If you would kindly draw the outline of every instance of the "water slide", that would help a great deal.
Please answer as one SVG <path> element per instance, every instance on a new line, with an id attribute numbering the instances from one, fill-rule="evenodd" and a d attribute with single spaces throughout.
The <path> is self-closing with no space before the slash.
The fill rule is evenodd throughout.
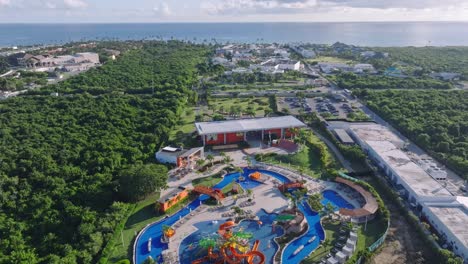
<path id="1" fill-rule="evenodd" d="M 258 257 L 260 260 L 256 263 L 261 264 L 265 263 L 265 258 L 264 254 L 257 250 L 259 246 L 260 241 L 256 240 L 251 251 L 244 253 L 238 253 L 234 246 L 224 247 L 221 248 L 221 252 L 225 261 L 231 264 L 240 264 L 243 259 L 247 259 L 247 264 L 253 264 L 255 257 Z M 236 225 L 234 221 L 228 221 L 222 224 L 221 224 L 218 230 L 219 235 L 226 239 L 226 240 L 233 236 L 230 230 Z M 231 253 L 229 256 L 226 252 L 228 248 Z"/>
<path id="2" fill-rule="evenodd" d="M 212 252 L 212 248 L 210 247 L 208 250 L 208 255 L 202 258 L 191 262 L 191 264 L 200 264 L 208 262 L 215 260 L 219 258 L 219 255 L 215 253 Z"/>

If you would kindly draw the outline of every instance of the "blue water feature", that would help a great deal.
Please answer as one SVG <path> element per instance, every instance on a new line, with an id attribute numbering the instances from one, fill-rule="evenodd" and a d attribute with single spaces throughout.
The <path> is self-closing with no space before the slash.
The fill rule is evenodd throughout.
<path id="1" fill-rule="evenodd" d="M 201 203 L 210 197 L 206 195 L 201 195 L 201 196 L 182 209 L 171 216 L 163 219 L 150 225 L 141 235 L 136 242 L 136 250 L 135 259 L 137 264 L 140 264 L 150 256 L 159 263 L 163 263 L 161 252 L 167 249 L 167 244 L 161 243 L 162 231 L 162 226 L 167 225 L 172 226 L 179 218 L 186 216 L 190 211 L 195 209 L 202 204 Z M 240 173 L 238 172 L 226 174 L 220 182 L 213 187 L 216 188 L 221 189 L 234 181 L 238 182 L 243 188 L 252 189 L 262 184 L 252 180 L 247 176 L 254 170 L 244 170 L 245 180 L 243 181 L 239 181 Z M 151 252 L 148 251 L 148 242 L 150 238 L 152 239 Z"/>
<path id="2" fill-rule="evenodd" d="M 320 222 L 320 218 L 319 214 L 313 211 L 306 202 L 303 201 L 298 204 L 298 208 L 304 215 L 309 225 L 309 230 L 305 234 L 298 238 L 294 240 L 284 249 L 282 259 L 282 263 L 298 263 L 310 254 L 314 250 L 317 248 L 320 243 L 324 238 L 324 231 L 322 227 Z M 294 252 L 302 245 L 305 247 L 294 256 Z M 308 241 L 314 236 L 316 237 L 314 241 L 310 243 Z"/>
<path id="3" fill-rule="evenodd" d="M 269 214 L 262 210 L 257 215 L 262 222 L 261 226 L 255 221 L 246 220 L 241 222 L 234 230 L 234 232 L 242 230 L 243 232 L 252 233 L 253 237 L 248 241 L 251 247 L 256 239 L 260 240 L 260 242 L 258 250 L 264 254 L 266 263 L 273 263 L 274 255 L 279 248 L 273 239 L 283 234 L 283 229 L 280 227 L 275 228 L 274 233 L 272 229 L 272 224 L 278 214 Z M 196 244 L 203 238 L 211 237 L 216 240 L 220 237 L 216 234 L 220 224 L 224 222 L 224 220 L 220 220 L 217 222 L 207 221 L 194 224 L 198 230 L 185 238 L 184 238 L 179 249 L 180 263 L 188 263 L 206 256 L 208 250 L 201 247 Z"/>
<path id="4" fill-rule="evenodd" d="M 350 209 L 354 209 L 355 207 L 346 200 L 336 192 L 332 190 L 326 190 L 322 192 L 323 198 L 321 202 L 324 206 L 329 203 L 330 203 L 334 206 L 335 210 L 342 208 Z"/>
<path id="5" fill-rule="evenodd" d="M 167 249 L 167 245 L 160 242 L 162 235 L 162 227 L 165 225 L 173 225 L 179 218 L 189 214 L 191 210 L 196 209 L 201 203 L 209 198 L 206 194 L 201 196 L 173 215 L 152 224 L 143 232 L 136 242 L 136 246 L 135 259 L 137 264 L 141 263 L 150 256 L 159 263 L 163 263 L 161 255 L 162 251 Z M 320 222 L 320 216 L 309 207 L 307 203 L 303 202 L 298 204 L 298 208 L 305 216 L 309 224 L 309 228 L 308 232 L 296 239 L 285 248 L 282 258 L 282 263 L 294 264 L 298 263 L 318 247 L 319 244 L 324 237 L 324 232 Z M 263 173 L 275 178 L 281 182 L 286 183 L 291 182 L 288 178 L 278 173 L 265 170 L 254 170 L 245 168 L 243 173 L 245 180 L 239 182 L 240 172 L 232 173 L 225 175 L 221 181 L 213 187 L 221 189 L 234 181 L 238 182 L 244 189 L 251 189 L 262 184 L 248 178 L 249 174 L 256 171 Z M 332 203 L 337 208 L 348 208 L 350 209 L 355 208 L 334 191 L 324 191 L 323 196 L 322 204 Z M 180 248 L 182 257 L 185 250 L 192 248 L 189 243 L 193 243 L 204 234 L 215 234 L 217 230 L 217 225 L 213 225 L 209 226 L 209 223 L 200 223 L 201 230 L 206 233 L 201 233 L 189 236 L 183 247 Z M 265 248 L 270 243 L 260 243 L 260 250 L 266 254 L 268 260 L 272 259 L 277 249 L 273 242 L 269 248 Z M 302 245 L 305 247 L 296 255 L 292 256 L 295 250 Z M 151 252 L 149 252 L 147 247 L 149 238 L 152 238 Z M 313 236 L 317 237 L 313 242 L 307 243 Z M 253 237 L 259 239 L 266 235 L 258 233 L 259 237 Z M 250 230 L 249 222 L 246 221 L 246 228 Z M 269 222 L 268 219 L 264 219 L 265 224 Z M 256 232 L 264 232 L 262 228 Z M 258 215 L 264 217 L 269 214 L 263 213 L 266 215 Z M 256 233 L 253 228 L 251 232 Z M 193 256 L 197 256 L 195 251 Z M 266 263 L 273 263 L 271 261 Z"/>

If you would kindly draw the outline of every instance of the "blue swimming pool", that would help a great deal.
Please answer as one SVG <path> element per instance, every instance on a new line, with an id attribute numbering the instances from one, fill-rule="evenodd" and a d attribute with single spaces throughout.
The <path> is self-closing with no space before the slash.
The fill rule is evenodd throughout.
<path id="1" fill-rule="evenodd" d="M 189 204 L 189 205 L 167 218 L 162 219 L 146 228 L 138 238 L 136 242 L 135 257 L 135 263 L 140 264 L 150 256 L 159 263 L 163 263 L 161 252 L 167 249 L 167 244 L 161 243 L 160 240 L 162 236 L 162 227 L 165 225 L 172 225 L 181 217 L 183 217 L 190 213 L 190 211 L 197 208 L 201 203 L 210 197 L 206 195 L 201 195 L 200 197 Z M 234 181 L 238 182 L 244 188 L 252 189 L 260 185 L 261 183 L 251 180 L 246 176 L 244 181 L 240 182 L 239 181 L 240 172 L 226 174 L 220 182 L 213 187 L 221 189 Z M 148 251 L 148 242 L 150 238 L 152 239 L 151 252 Z M 248 176 L 253 170 L 244 169 L 244 175 Z"/>
<path id="2" fill-rule="evenodd" d="M 323 197 L 322 204 L 325 205 L 329 203 L 330 203 L 334 206 L 335 210 L 342 208 L 350 209 L 354 209 L 355 207 L 346 200 L 335 191 L 331 190 L 326 190 L 322 192 Z"/>
<path id="3" fill-rule="evenodd" d="M 159 263 L 163 263 L 161 255 L 162 251 L 167 249 L 167 245 L 160 242 L 163 225 L 172 225 L 180 218 L 190 213 L 190 211 L 196 208 L 205 200 L 210 197 L 202 195 L 187 206 L 171 216 L 152 224 L 143 231 L 136 241 L 135 257 L 135 263 L 140 264 L 150 256 Z M 307 233 L 293 241 L 284 249 L 284 253 L 282 257 L 282 263 L 294 264 L 298 263 L 313 251 L 317 247 L 324 236 L 323 228 L 321 227 L 319 215 L 310 208 L 305 202 L 298 203 L 298 209 L 305 215 L 310 227 Z M 240 226 L 245 225 L 245 229 L 251 229 L 253 233 L 258 232 L 258 238 L 256 233 L 256 238 L 261 240 L 260 248 L 265 254 L 268 260 L 272 259 L 277 249 L 275 244 L 269 241 L 278 234 L 272 234 L 272 238 L 267 235 L 271 230 L 271 224 L 266 224 L 260 228 L 253 222 L 244 221 Z M 200 236 L 211 235 L 216 235 L 217 225 L 210 225 L 211 222 L 202 223 L 198 226 L 203 233 L 194 234 L 194 236 L 188 234 L 187 240 L 180 250 L 181 257 L 192 259 L 204 252 L 191 252 L 195 247 L 189 244 L 199 240 Z M 248 175 L 256 170 L 244 169 L 245 181 L 239 183 L 240 173 L 234 173 L 228 174 L 214 187 L 221 189 L 236 180 L 244 189 L 251 189 L 262 184 L 248 179 Z M 322 204 L 332 203 L 337 208 L 355 208 L 334 191 L 324 191 Z M 291 181 L 287 178 L 279 173 L 265 170 L 258 170 L 260 172 L 271 176 L 284 183 Z M 270 223 L 268 217 L 274 217 L 263 212 L 259 213 L 259 217 L 264 218 L 264 223 Z M 295 250 L 301 245 L 306 245 L 296 256 L 292 256 Z M 149 238 L 152 238 L 152 243 L 151 252 L 149 252 L 147 247 Z M 317 239 L 310 243 L 306 242 L 315 235 Z M 190 263 L 182 261 L 181 263 Z M 255 226 L 258 230 L 254 230 Z"/>
<path id="4" fill-rule="evenodd" d="M 276 214 L 269 214 L 262 210 L 257 215 L 262 223 L 262 225 L 258 225 L 257 221 L 241 221 L 239 225 L 233 231 L 241 231 L 253 234 L 253 238 L 249 240 L 251 247 L 255 240 L 260 240 L 259 249 L 265 256 L 265 263 L 273 263 L 273 259 L 275 254 L 278 249 L 277 245 L 273 239 L 283 234 L 283 229 L 279 227 L 272 229 L 272 224 L 276 217 Z M 180 263 L 190 263 L 195 260 L 204 257 L 207 253 L 207 249 L 197 244 L 203 238 L 211 237 L 216 240 L 219 238 L 217 232 L 219 225 L 225 221 L 220 219 L 218 222 L 206 221 L 195 224 L 195 226 L 198 230 L 188 236 L 183 240 L 179 249 Z"/>
<path id="5" fill-rule="evenodd" d="M 313 251 L 317 248 L 320 243 L 324 238 L 324 231 L 320 222 L 320 217 L 318 213 L 312 210 L 306 202 L 303 201 L 297 205 L 299 209 L 305 216 L 309 225 L 309 229 L 307 233 L 300 237 L 294 240 L 284 249 L 282 257 L 282 263 L 295 264 L 299 263 Z M 352 209 L 355 207 L 349 203 L 335 191 L 327 190 L 322 193 L 323 197 L 322 202 L 324 205 L 331 203 L 335 209 L 344 208 Z M 305 247 L 294 256 L 294 252 L 302 245 Z M 308 242 L 314 235 L 316 238 L 313 242 L 309 243 Z"/>

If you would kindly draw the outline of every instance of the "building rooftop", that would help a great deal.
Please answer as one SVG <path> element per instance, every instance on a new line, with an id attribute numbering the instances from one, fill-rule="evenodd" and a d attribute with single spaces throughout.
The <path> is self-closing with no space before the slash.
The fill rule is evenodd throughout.
<path id="1" fill-rule="evenodd" d="M 387 128 L 381 125 L 375 124 L 368 124 L 362 125 L 353 125 L 349 127 L 361 140 L 365 141 L 369 140 L 376 141 L 389 141 L 393 144 L 398 147 L 403 147 L 404 143 L 401 139 Z"/>
<path id="2" fill-rule="evenodd" d="M 406 183 L 417 195 L 422 197 L 445 196 L 452 196 L 439 182 L 434 179 L 419 166 L 408 157 L 403 151 L 398 148 L 390 141 L 386 141 L 366 140 L 366 143 L 399 175 L 400 179 Z"/>
<path id="3" fill-rule="evenodd" d="M 341 142 L 351 144 L 355 143 L 354 142 L 354 141 L 344 129 L 335 129 L 334 131 Z"/>
<path id="4" fill-rule="evenodd" d="M 203 147 L 202 147 L 187 149 L 178 148 L 167 146 L 158 151 L 158 153 L 163 153 L 168 156 L 183 157 L 188 157 L 199 151 L 203 149 Z"/>
<path id="5" fill-rule="evenodd" d="M 468 219 L 468 211 L 467 207 L 462 204 L 454 205 L 456 204 L 450 204 L 446 205 L 428 205 L 428 209 L 446 226 L 455 237 L 462 242 L 464 246 L 468 248 L 468 231 L 467 227 Z"/>
<path id="6" fill-rule="evenodd" d="M 233 120 L 223 121 L 203 122 L 195 123 L 195 125 L 199 135 L 226 133 L 240 132 L 255 131 L 271 129 L 287 128 L 298 127 L 305 127 L 306 125 L 302 122 L 292 116 L 282 116 L 278 117 L 268 117 L 264 118 L 244 119 Z"/>

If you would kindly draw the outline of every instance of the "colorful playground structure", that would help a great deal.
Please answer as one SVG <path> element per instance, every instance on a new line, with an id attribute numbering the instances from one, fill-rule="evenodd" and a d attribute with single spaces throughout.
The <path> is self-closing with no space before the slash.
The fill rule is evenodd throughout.
<path id="1" fill-rule="evenodd" d="M 249 178 L 255 181 L 262 182 L 260 183 L 264 183 L 268 178 L 261 173 L 257 171 L 254 172 L 249 175 Z"/>
<path id="2" fill-rule="evenodd" d="M 208 244 L 208 254 L 204 257 L 191 262 L 194 264 L 212 263 L 221 264 L 225 263 L 234 264 L 240 264 L 244 263 L 249 264 L 265 264 L 265 255 L 261 252 L 258 249 L 260 243 L 259 239 L 255 241 L 251 249 L 249 245 L 249 239 L 253 237 L 251 234 L 240 232 L 233 232 L 233 228 L 238 225 L 232 220 L 229 220 L 219 226 L 218 231 L 219 237 L 220 235 L 219 241 L 209 241 L 204 244 Z M 216 245 L 219 245 L 219 250 L 216 254 L 213 250 Z"/>

